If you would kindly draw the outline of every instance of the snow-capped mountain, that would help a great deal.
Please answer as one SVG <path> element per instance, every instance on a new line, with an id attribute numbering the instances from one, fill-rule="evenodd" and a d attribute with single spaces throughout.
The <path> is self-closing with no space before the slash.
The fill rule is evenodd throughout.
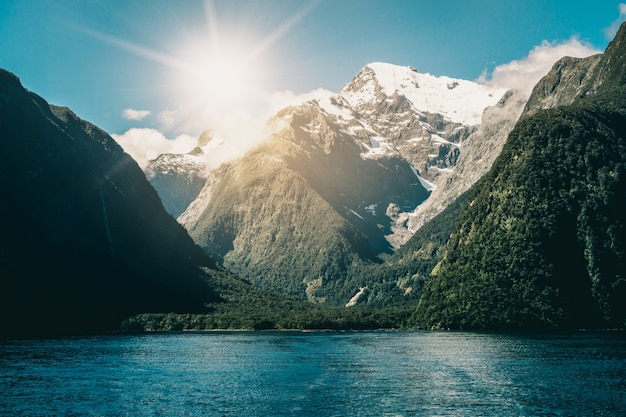
<path id="1" fill-rule="evenodd" d="M 191 202 L 197 197 L 205 183 L 208 172 L 207 160 L 210 154 L 223 143 L 220 139 L 214 138 L 210 130 L 207 130 L 200 135 L 196 148 L 185 154 L 163 154 L 153 160 L 151 160 L 145 170 L 146 176 L 159 195 L 165 208 L 175 218 L 182 214 Z"/>
<path id="2" fill-rule="evenodd" d="M 435 182 L 441 174 L 447 172 L 455 166 L 460 155 L 462 143 L 479 125 L 485 108 L 495 105 L 504 94 L 506 90 L 490 87 L 469 81 L 420 73 L 414 68 L 381 63 L 374 63 L 366 66 L 356 75 L 352 82 L 345 86 L 339 94 L 351 107 L 354 114 L 369 125 L 379 137 L 383 138 L 418 170 L 421 176 L 431 182 Z"/>
<path id="3" fill-rule="evenodd" d="M 345 304 L 353 286 L 347 284 L 354 271 L 404 243 L 411 235 L 406 223 L 412 213 L 456 166 L 465 140 L 478 129 L 485 108 L 497 104 L 506 92 L 468 81 L 421 74 L 413 68 L 375 62 L 365 67 L 341 91 L 283 109 L 268 121 L 268 129 L 272 132 L 266 142 L 243 157 L 212 172 L 200 195 L 179 218 L 196 242 L 238 274 L 261 286 L 315 300 L 328 299 Z"/>
<path id="4" fill-rule="evenodd" d="M 363 111 L 383 101 L 392 104 L 397 96 L 402 96 L 409 101 L 416 115 L 428 113 L 441 115 L 447 121 L 468 126 L 480 124 L 482 115 L 484 109 L 495 104 L 505 91 L 469 81 L 442 76 L 435 76 L 418 72 L 415 68 L 399 66 L 380 62 L 367 65 L 356 75 L 352 82 L 345 86 L 340 93 L 356 111 Z"/>
<path id="5" fill-rule="evenodd" d="M 422 186 L 441 197 L 427 200 L 417 213 L 413 211 L 416 207 L 384 208 L 392 222 L 387 240 L 396 248 L 403 244 L 415 230 L 444 209 L 448 204 L 465 191 L 489 168 L 522 110 L 527 98 L 513 91 L 505 97 L 506 91 L 469 81 L 420 73 L 414 68 L 382 63 L 373 63 L 366 66 L 338 93 L 310 101 L 309 105 L 318 107 L 318 111 L 333 118 L 339 131 L 350 136 L 359 145 L 361 158 L 377 158 L 385 156 L 399 156 L 410 164 Z M 300 127 L 315 135 L 325 135 L 314 121 Z M 462 176 L 457 175 L 457 164 L 466 153 Z M 487 125 L 481 130 L 481 120 L 487 107 Z M 373 207 L 380 202 L 370 202 L 364 206 Z M 461 151 L 461 146 L 469 146 L 465 153 Z"/>
<path id="6" fill-rule="evenodd" d="M 462 194 L 469 189 L 488 171 L 499 154 L 509 134 L 522 113 L 529 96 L 523 92 L 511 90 L 504 95 L 496 105 L 487 108 L 483 114 L 482 122 L 463 142 L 461 151 L 453 169 L 448 169 L 437 178 L 437 186 L 426 201 L 415 210 L 408 218 L 406 225 L 411 232 L 415 232 L 451 204 Z"/>

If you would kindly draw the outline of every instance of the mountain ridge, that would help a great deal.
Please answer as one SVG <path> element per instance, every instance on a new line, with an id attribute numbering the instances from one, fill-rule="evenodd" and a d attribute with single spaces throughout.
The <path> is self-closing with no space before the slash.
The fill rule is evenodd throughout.
<path id="1" fill-rule="evenodd" d="M 407 223 L 411 214 L 437 186 L 430 181 L 455 166 L 461 142 L 477 129 L 475 125 L 466 125 L 450 118 L 461 117 L 475 122 L 477 114 L 483 114 L 482 102 L 462 115 L 432 113 L 415 107 L 416 91 L 425 93 L 431 101 L 436 100 L 431 90 L 434 84 L 444 89 L 448 98 L 471 91 L 481 91 L 483 99 L 496 104 L 500 99 L 492 91 L 505 92 L 469 82 L 417 73 L 414 69 L 386 64 L 367 65 L 340 93 L 326 95 L 280 111 L 267 123 L 272 134 L 266 141 L 240 159 L 224 165 L 212 173 L 199 196 L 179 218 L 196 242 L 210 254 L 241 276 L 262 287 L 315 301 L 325 300 L 342 306 L 347 302 L 346 295 L 354 290 L 345 287 L 366 265 L 379 263 L 410 237 Z M 391 71 L 399 81 L 390 83 L 388 78 L 378 83 L 376 71 L 384 73 Z M 290 253 L 296 265 L 276 250 Z M 420 169 L 416 169 L 413 160 L 421 159 Z"/>

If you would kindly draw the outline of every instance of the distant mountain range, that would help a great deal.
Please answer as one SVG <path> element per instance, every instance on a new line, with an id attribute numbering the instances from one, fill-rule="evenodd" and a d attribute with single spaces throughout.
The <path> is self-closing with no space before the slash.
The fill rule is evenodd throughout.
<path id="1" fill-rule="evenodd" d="M 481 216 L 465 213 L 465 204 L 475 205 L 475 191 L 467 193 L 494 165 L 519 118 L 522 126 L 549 108 L 571 105 L 600 91 L 619 90 L 622 84 L 606 81 L 622 71 L 623 59 L 618 53 L 621 31 L 606 54 L 583 59 L 565 58 L 536 86 L 530 98 L 518 91 L 502 91 L 466 81 L 421 74 L 413 68 L 377 63 L 366 66 L 338 93 L 284 109 L 268 122 L 274 132 L 266 142 L 242 158 L 212 172 L 200 195 L 178 219 L 200 246 L 231 269 L 260 287 L 330 304 L 383 303 L 419 299 L 425 281 L 428 297 L 443 296 L 445 291 L 430 292 L 434 282 L 446 282 L 452 278 L 439 278 L 439 269 L 447 265 L 445 259 L 431 281 L 429 272 L 447 251 L 449 238 L 459 216 Z M 584 323 L 578 317 L 558 321 L 555 317 L 516 322 L 512 320 L 433 322 L 423 314 L 428 302 L 424 297 L 415 318 L 419 325 L 426 320 L 429 326 L 486 327 Z M 601 314 L 582 313 L 589 323 L 615 316 L 607 311 Z M 496 248 L 483 242 L 470 251 L 481 254 L 485 247 L 498 254 Z M 569 237 L 573 252 L 584 246 L 575 234 Z M 481 269 L 477 265 L 463 263 L 470 275 Z M 561 275 L 560 269 L 547 269 L 543 273 Z M 581 262 L 578 269 L 593 272 Z M 465 232 L 457 232 L 454 236 L 462 240 Z M 468 230 L 481 230 L 476 222 Z M 558 301 L 551 299 L 543 304 L 555 305 Z M 436 302 L 430 311 L 440 311 Z M 493 281 L 488 291 L 498 288 Z M 503 239 L 514 237 L 505 233 Z"/>
<path id="2" fill-rule="evenodd" d="M 181 215 L 189 205 L 199 194 L 205 184 L 207 175 L 206 154 L 213 151 L 220 145 L 218 140 L 213 138 L 210 131 L 206 131 L 200 136 L 196 147 L 187 154 L 163 154 L 150 161 L 145 170 L 147 178 L 158 193 L 166 210 L 175 218 Z"/>

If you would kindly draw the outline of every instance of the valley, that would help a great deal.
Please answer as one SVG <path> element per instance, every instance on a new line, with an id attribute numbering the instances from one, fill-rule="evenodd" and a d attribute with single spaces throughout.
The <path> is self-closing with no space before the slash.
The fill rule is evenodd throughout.
<path id="1" fill-rule="evenodd" d="M 230 328 L 263 329 L 416 327 L 438 329 L 554 329 L 624 325 L 626 229 L 625 143 L 626 29 L 624 25 L 604 53 L 582 59 L 562 58 L 530 93 L 422 73 L 411 67 L 376 62 L 363 67 L 342 90 L 283 108 L 267 121 L 268 138 L 240 158 L 213 168 L 209 161 L 220 149 L 220 141 L 207 130 L 187 154 L 163 154 L 150 162 L 144 171 L 105 131 L 25 89 L 13 73 L 0 71 L 1 220 L 0 268 L 2 335 L 15 336 L 98 332 Z"/>

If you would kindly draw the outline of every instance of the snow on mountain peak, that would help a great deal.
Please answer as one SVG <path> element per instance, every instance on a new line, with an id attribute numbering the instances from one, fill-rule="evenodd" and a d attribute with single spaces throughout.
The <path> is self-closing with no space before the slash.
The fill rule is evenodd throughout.
<path id="1" fill-rule="evenodd" d="M 483 110 L 497 103 L 507 90 L 495 88 L 469 81 L 442 76 L 436 76 L 426 73 L 421 73 L 412 67 L 401 66 L 385 63 L 377 62 L 366 65 L 357 75 L 354 80 L 341 90 L 340 95 L 349 102 L 351 106 L 357 109 L 364 105 L 389 100 L 396 95 L 400 95 L 409 100 L 418 112 L 438 113 L 450 121 L 468 126 L 480 124 Z"/>

